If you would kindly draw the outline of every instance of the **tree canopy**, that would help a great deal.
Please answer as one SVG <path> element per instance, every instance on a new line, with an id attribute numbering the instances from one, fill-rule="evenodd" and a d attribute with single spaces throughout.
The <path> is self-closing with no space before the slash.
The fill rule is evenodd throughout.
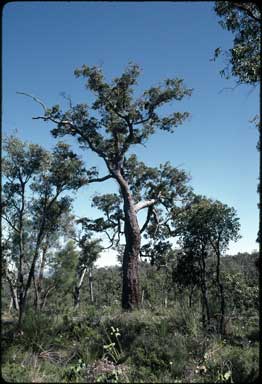
<path id="1" fill-rule="evenodd" d="M 258 3 L 253 2 L 215 1 L 215 11 L 220 18 L 219 22 L 222 28 L 229 30 L 234 34 L 233 47 L 226 52 L 226 56 L 228 63 L 227 67 L 222 70 L 220 73 L 228 78 L 232 75 L 237 78 L 237 82 L 240 83 L 256 84 L 260 81 L 261 73 L 261 11 Z M 217 48 L 215 52 L 215 58 L 222 52 L 222 48 Z"/>
<path id="2" fill-rule="evenodd" d="M 191 189 L 186 185 L 189 178 L 184 171 L 176 169 L 169 163 L 161 165 L 159 169 L 147 166 L 134 155 L 129 152 L 135 145 L 145 144 L 149 137 L 158 130 L 171 132 L 189 116 L 189 112 L 181 112 L 176 110 L 168 116 L 164 116 L 160 108 L 169 102 L 181 100 L 192 93 L 192 89 L 186 87 L 181 78 L 167 79 L 159 86 L 154 86 L 143 92 L 140 97 L 134 97 L 134 90 L 140 71 L 138 65 L 130 63 L 121 76 L 113 79 L 110 83 L 106 82 L 101 68 L 84 65 L 79 69 L 75 69 L 75 76 L 86 79 L 85 87 L 92 93 L 94 100 L 92 104 L 79 104 L 74 106 L 70 102 L 70 108 L 63 113 L 58 105 L 48 108 L 37 99 L 33 97 L 44 108 L 44 115 L 35 118 L 53 122 L 57 125 L 51 132 L 56 137 L 62 137 L 69 134 L 76 137 L 81 147 L 93 151 L 104 161 L 108 171 L 108 175 L 100 176 L 96 167 L 91 167 L 86 171 L 87 177 L 87 183 L 100 182 L 113 178 L 118 185 L 120 195 L 114 194 L 105 195 L 93 198 L 93 204 L 102 210 L 106 216 L 92 221 L 88 218 L 83 218 L 79 220 L 87 229 L 108 233 L 108 229 L 113 229 L 113 234 L 108 235 L 113 246 L 116 234 L 124 234 L 126 243 L 123 260 L 123 291 L 122 304 L 124 308 L 129 309 L 139 305 L 140 297 L 138 279 L 138 261 L 141 245 L 141 233 L 150 228 L 150 224 L 159 226 L 160 221 L 158 217 L 162 212 L 155 209 L 160 203 L 168 213 L 178 199 L 184 199 Z M 148 209 L 147 220 L 140 230 L 137 214 L 143 209 Z M 119 201 L 123 203 L 122 209 Z M 151 234 L 156 233 L 156 229 Z"/>

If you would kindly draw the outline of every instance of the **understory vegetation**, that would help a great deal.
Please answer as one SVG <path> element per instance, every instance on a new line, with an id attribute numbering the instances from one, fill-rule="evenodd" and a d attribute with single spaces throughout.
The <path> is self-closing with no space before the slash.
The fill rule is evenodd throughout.
<path id="1" fill-rule="evenodd" d="M 129 312 L 122 311 L 120 304 L 121 267 L 95 268 L 93 274 L 94 303 L 90 302 L 88 279 L 84 280 L 80 305 L 75 309 L 72 293 L 53 292 L 50 297 L 45 308 L 36 312 L 29 304 L 20 332 L 16 330 L 16 313 L 10 306 L 10 296 L 7 283 L 3 282 L 2 329 L 2 377 L 9 382 L 130 382 L 202 382 L 250 383 L 258 378 L 259 356 L 258 283 L 257 253 L 233 256 L 224 256 L 221 261 L 227 306 L 224 335 L 219 334 L 219 320 L 216 315 L 219 303 L 216 299 L 216 293 L 211 284 L 209 288 L 210 316 L 210 324 L 208 328 L 203 329 L 201 298 L 200 290 L 196 286 L 190 300 L 190 290 L 174 280 L 175 261 L 166 268 L 160 268 L 145 262 L 140 262 L 141 286 L 143 298 L 140 309 Z M 45 285 L 50 284 L 51 276 L 45 278 Z M 29 303 L 33 304 L 33 297 L 29 296 Z M 211 259 L 208 268 L 213 268 Z"/>

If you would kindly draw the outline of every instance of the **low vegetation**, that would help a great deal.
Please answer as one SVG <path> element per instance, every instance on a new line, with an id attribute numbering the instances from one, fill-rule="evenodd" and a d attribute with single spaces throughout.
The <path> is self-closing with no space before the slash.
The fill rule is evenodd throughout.
<path id="1" fill-rule="evenodd" d="M 169 284 L 160 287 L 159 282 L 166 278 L 166 270 L 160 269 L 147 263 L 140 263 L 141 283 L 142 289 L 146 290 L 141 309 L 126 313 L 121 310 L 118 286 L 121 282 L 121 270 L 117 267 L 94 269 L 94 303 L 90 302 L 87 279 L 84 283 L 80 307 L 73 309 L 73 294 L 57 298 L 56 294 L 51 295 L 47 307 L 37 313 L 31 309 L 27 311 L 21 331 L 16 330 L 16 314 L 13 309 L 9 310 L 8 286 L 4 284 L 2 343 L 2 375 L 7 382 L 127 382 L 171 382 L 214 382 L 245 383 L 252 382 L 258 377 L 259 357 L 258 290 L 257 253 L 227 256 L 222 259 L 223 275 L 225 279 L 225 295 L 227 299 L 227 312 L 225 316 L 225 331 L 222 336 L 219 332 L 219 321 L 216 317 L 216 306 L 212 306 L 210 311 L 211 323 L 209 329 L 204 329 L 202 323 L 201 290 L 196 289 L 190 306 L 185 294 L 181 292 L 181 287 L 170 278 Z M 64 306 L 54 306 L 58 299 L 64 302 Z M 233 268 L 236 273 L 229 278 L 228 274 Z M 210 290 L 210 303 L 213 299 L 214 291 Z M 167 301 L 163 300 L 167 291 Z"/>

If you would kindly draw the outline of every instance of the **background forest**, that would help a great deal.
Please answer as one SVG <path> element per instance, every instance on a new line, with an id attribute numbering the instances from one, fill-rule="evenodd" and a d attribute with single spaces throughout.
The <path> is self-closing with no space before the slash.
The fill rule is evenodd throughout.
<path id="1" fill-rule="evenodd" d="M 81 80 L 88 95 L 83 103 L 75 103 L 71 97 L 64 94 L 65 105 L 48 106 L 38 97 L 23 89 L 16 93 L 35 105 L 37 112 L 32 119 L 50 127 L 52 138 L 58 139 L 52 149 L 20 139 L 16 134 L 5 135 L 3 142 L 2 172 L 3 178 L 1 211 L 2 217 L 2 375 L 7 382 L 213 382 L 244 383 L 254 382 L 259 376 L 259 278 L 260 260 L 258 251 L 228 254 L 229 246 L 241 240 L 241 228 L 237 210 L 224 202 L 195 192 L 189 171 L 168 161 L 154 165 L 146 163 L 139 153 L 141 146 L 150 152 L 150 138 L 161 134 L 161 140 L 168 140 L 191 117 L 186 101 L 194 97 L 194 92 L 180 76 L 167 77 L 142 91 L 138 86 L 141 74 L 140 66 L 130 61 L 122 73 L 108 82 L 103 66 L 85 64 L 75 70 L 73 75 Z M 225 53 L 226 67 L 219 73 L 226 78 L 235 77 L 238 85 L 258 85 L 260 78 L 259 37 L 260 10 L 254 3 L 215 2 L 214 8 L 222 27 L 235 34 L 234 47 Z M 74 200 L 94 183 L 100 191 L 84 202 L 97 210 L 98 216 L 75 214 Z M 118 265 L 99 268 L 98 263 L 108 248 L 117 255 Z M 223 51 L 217 47 L 213 60 L 218 60 Z M 261 128 L 257 147 L 261 156 Z M 99 159 L 101 166 L 91 164 L 94 157 Z M 257 242 L 261 245 L 261 219 Z M 258 124 L 255 116 L 252 123 Z"/>

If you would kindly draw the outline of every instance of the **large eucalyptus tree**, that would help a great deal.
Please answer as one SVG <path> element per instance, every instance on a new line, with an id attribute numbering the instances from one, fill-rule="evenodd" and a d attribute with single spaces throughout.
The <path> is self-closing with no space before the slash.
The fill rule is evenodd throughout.
<path id="1" fill-rule="evenodd" d="M 94 152 L 104 161 L 107 169 L 107 174 L 103 176 L 99 175 L 98 170 L 92 166 L 88 172 L 89 183 L 102 182 L 112 178 L 117 184 L 121 193 L 97 198 L 94 203 L 101 208 L 106 217 L 91 222 L 83 219 L 81 223 L 86 223 L 88 230 L 105 231 L 109 229 L 113 230 L 112 242 L 116 239 L 115 232 L 123 232 L 125 239 L 125 246 L 123 258 L 123 276 L 122 307 L 127 310 L 139 306 L 140 298 L 138 268 L 138 261 L 141 245 L 141 233 L 151 226 L 159 226 L 159 220 L 156 207 L 161 205 L 167 210 L 171 209 L 178 197 L 182 197 L 187 193 L 186 183 L 188 178 L 185 172 L 172 167 L 169 163 L 162 165 L 159 169 L 148 167 L 129 152 L 132 147 L 145 144 L 150 136 L 154 134 L 157 130 L 171 132 L 189 116 L 188 112 L 182 112 L 174 111 L 170 116 L 162 116 L 161 106 L 173 101 L 180 101 L 186 96 L 190 96 L 192 91 L 184 86 L 183 80 L 177 78 L 173 79 L 168 79 L 161 85 L 152 87 L 144 92 L 141 97 L 135 98 L 133 89 L 140 72 L 138 65 L 130 64 L 120 77 L 116 78 L 110 83 L 106 82 L 100 68 L 83 65 L 80 69 L 75 70 L 76 77 L 82 77 L 86 79 L 86 88 L 94 95 L 94 101 L 91 105 L 81 104 L 74 106 L 70 102 L 70 108 L 63 113 L 58 105 L 48 110 L 42 102 L 35 98 L 42 106 L 45 114 L 34 118 L 55 122 L 56 126 L 51 133 L 56 137 L 68 135 L 75 136 L 81 146 Z M 147 209 L 147 218 L 141 229 L 138 220 L 138 212 Z M 121 227 L 122 221 L 124 225 L 123 231 Z"/>

